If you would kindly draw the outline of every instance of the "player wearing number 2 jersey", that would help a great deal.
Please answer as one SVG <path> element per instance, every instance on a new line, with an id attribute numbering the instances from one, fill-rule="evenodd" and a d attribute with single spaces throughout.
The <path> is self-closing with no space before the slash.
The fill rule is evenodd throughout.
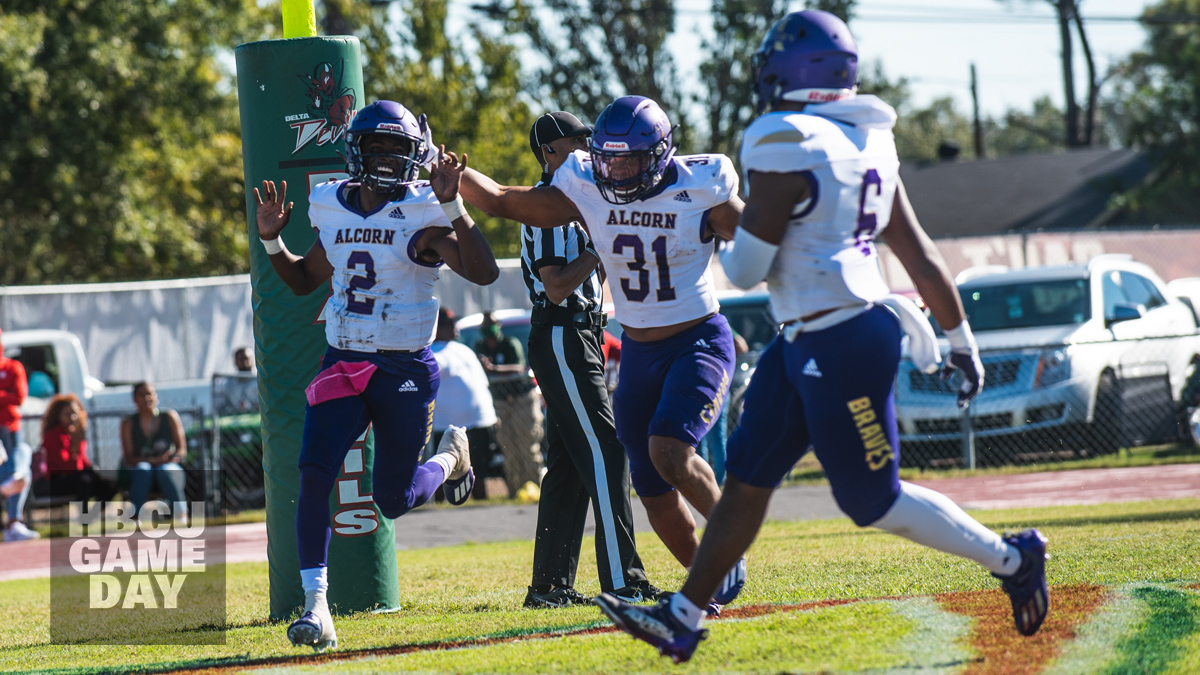
<path id="1" fill-rule="evenodd" d="M 286 201 L 286 182 L 280 193 L 269 180 L 256 190 L 258 229 L 274 269 L 293 292 L 305 296 L 331 280 L 333 292 L 325 312 L 328 347 L 320 372 L 306 391 L 308 400 L 300 458 L 300 481 L 296 526 L 301 578 L 307 596 L 303 615 L 287 628 L 290 641 L 322 650 L 336 646 L 336 636 L 327 605 L 326 553 L 330 536 L 329 496 L 350 446 L 373 424 L 376 443 L 373 471 L 374 500 L 383 516 L 394 519 L 428 500 L 444 481 L 451 503 L 464 503 L 474 482 L 465 433 L 452 427 L 444 436 L 438 453 L 422 466 L 417 463 L 431 432 L 432 412 L 439 381 L 439 368 L 430 350 L 439 306 L 431 291 L 443 263 L 471 282 L 487 285 L 497 278 L 498 269 L 489 244 L 467 215 L 456 192 L 467 158 L 444 153 L 438 158 L 423 114 L 418 118 L 398 103 L 380 100 L 358 112 L 345 135 L 350 180 L 329 182 L 312 189 L 309 218 L 319 237 L 303 258 L 288 252 L 279 236 L 289 219 L 292 204 Z M 414 181 L 421 165 L 430 166 L 431 182 Z"/>
<path id="2" fill-rule="evenodd" d="M 586 228 L 608 274 L 618 320 L 624 328 L 619 383 L 613 399 L 618 436 L 630 458 L 631 480 L 658 535 L 684 567 L 690 566 L 698 544 L 695 524 L 684 499 L 706 517 L 721 494 L 711 468 L 695 453 L 695 446 L 717 419 L 735 366 L 731 330 L 718 310 L 709 269 L 714 234 L 729 237 L 743 206 L 737 195 L 738 180 L 731 161 L 723 155 L 674 156 L 670 119 L 654 101 L 638 95 L 617 99 L 597 118 L 588 154 L 577 150 L 555 173 L 551 187 L 505 187 L 470 169 L 463 175 L 463 197 L 486 212 L 544 228 L 579 221 Z M 739 561 L 714 599 L 723 604 L 731 600 L 744 583 L 745 565 Z"/>
<path id="3" fill-rule="evenodd" d="M 983 527 L 942 494 L 898 480 L 898 440 L 892 390 L 899 363 L 902 324 L 915 344 L 934 343 L 931 329 L 914 307 L 891 298 L 880 272 L 873 240 L 879 235 L 895 253 L 946 332 L 952 347 L 946 372 L 961 371 L 960 405 L 968 403 L 982 385 L 982 368 L 957 292 L 936 249 L 917 223 L 899 180 L 892 128 L 896 113 L 878 98 L 854 94 L 857 48 L 844 23 L 830 13 L 804 10 L 775 22 L 754 59 L 759 102 L 773 109 L 753 122 L 744 134 L 741 157 L 749 185 L 748 201 L 732 245 L 721 257 L 731 282 L 745 289 L 767 279 L 774 315 L 786 324 L 783 331 L 762 354 L 746 394 L 740 425 L 728 444 L 727 482 L 682 591 L 652 609 L 635 608 L 605 594 L 596 601 L 617 625 L 680 662 L 688 659 L 707 632 L 700 629 L 704 605 L 730 564 L 750 546 L 762 524 L 771 493 L 811 445 L 821 463 L 840 508 L 860 526 L 872 526 L 981 564 L 1000 578 L 1011 599 L 1018 631 L 1031 636 L 1044 620 L 1050 602 L 1044 574 L 1045 541 L 1035 529 L 1005 538 Z M 938 353 L 913 347 L 913 360 L 923 367 L 935 367 Z"/>

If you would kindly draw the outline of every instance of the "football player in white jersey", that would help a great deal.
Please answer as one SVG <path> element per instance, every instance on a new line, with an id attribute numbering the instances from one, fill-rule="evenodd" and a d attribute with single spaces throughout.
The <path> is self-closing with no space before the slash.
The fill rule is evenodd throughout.
<path id="1" fill-rule="evenodd" d="M 784 330 L 762 355 L 746 395 L 741 423 L 729 443 L 725 492 L 713 512 L 683 590 L 651 608 L 636 608 L 604 594 L 596 602 L 615 624 L 679 662 L 688 660 L 708 631 L 700 629 L 705 603 L 730 565 L 750 546 L 761 527 L 772 491 L 812 444 L 840 507 L 858 525 L 876 527 L 930 547 L 976 561 L 1000 579 L 1011 600 L 1017 629 L 1026 636 L 1037 632 L 1049 608 L 1045 540 L 1035 529 L 1003 537 L 983 527 L 942 494 L 897 479 L 898 439 L 892 391 L 900 357 L 901 323 L 908 327 L 915 361 L 936 368 L 936 340 L 922 314 L 890 294 L 880 272 L 874 241 L 879 236 L 899 258 L 953 346 L 943 376 L 961 371 L 960 405 L 965 405 L 981 388 L 983 369 L 958 295 L 939 252 L 917 222 L 900 181 L 892 129 L 896 112 L 874 96 L 856 96 L 857 48 L 844 22 L 824 11 L 793 12 L 773 25 L 754 59 L 759 108 L 771 108 L 745 131 L 741 156 L 749 187 L 748 201 L 732 245 L 721 256 L 731 282 L 745 289 L 767 279 L 774 316 L 785 323 Z"/>
<path id="2" fill-rule="evenodd" d="M 464 199 L 488 213 L 544 229 L 576 221 L 583 223 L 609 275 L 618 320 L 624 328 L 619 384 L 613 398 L 618 436 L 629 456 L 632 482 L 659 537 L 683 566 L 690 567 L 699 543 L 695 523 L 684 499 L 706 517 L 721 493 L 712 471 L 694 448 L 714 423 L 726 396 L 734 365 L 733 339 L 728 324 L 718 310 L 709 265 L 714 249 L 714 234 L 731 237 L 743 205 L 737 194 L 738 179 L 731 161 L 722 154 L 675 156 L 670 121 L 656 102 L 642 96 L 625 96 L 610 104 L 597 119 L 588 152 L 576 151 L 556 170 L 550 187 L 504 187 L 472 169 L 464 173 L 461 188 Z M 713 599 L 718 606 L 732 600 L 745 582 L 745 562 L 737 561 Z M 638 599 L 651 600 L 660 593 L 656 590 Z"/>
<path id="3" fill-rule="evenodd" d="M 294 294 L 306 295 L 332 281 L 333 293 L 326 308 L 326 334 L 329 345 L 320 372 L 309 388 L 301 452 L 296 528 L 302 583 L 307 596 L 303 615 L 287 628 L 291 643 L 321 650 L 336 647 L 336 636 L 327 605 L 326 553 L 330 535 L 329 496 L 349 448 L 372 423 L 376 440 L 373 470 L 374 500 L 383 516 L 394 519 L 428 500 L 444 482 L 450 503 L 464 503 L 474 483 L 465 431 L 453 427 L 446 433 L 436 455 L 423 464 L 417 464 L 431 433 L 432 410 L 439 384 L 439 369 L 431 350 L 439 304 L 431 293 L 442 263 L 473 283 L 486 285 L 498 278 L 498 268 L 489 244 L 466 213 L 457 188 L 468 157 L 441 152 L 434 148 L 426 119 L 391 101 L 378 101 L 358 112 L 345 135 L 349 180 L 327 182 L 311 190 L 309 216 L 319 238 L 302 258 L 288 251 L 279 236 L 289 219 L 292 203 L 286 201 L 286 181 L 279 192 L 269 180 L 256 190 L 258 231 L 275 270 Z M 415 180 L 421 165 L 430 165 L 431 181 Z"/>

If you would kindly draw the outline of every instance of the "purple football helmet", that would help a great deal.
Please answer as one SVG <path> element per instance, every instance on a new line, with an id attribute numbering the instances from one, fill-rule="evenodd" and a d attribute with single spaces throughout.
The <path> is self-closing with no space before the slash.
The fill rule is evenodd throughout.
<path id="1" fill-rule="evenodd" d="M 641 96 L 625 96 L 614 101 L 597 117 L 590 145 L 590 152 L 593 163 L 593 178 L 604 199 L 612 204 L 626 204 L 638 200 L 653 190 L 663 178 L 675 150 L 672 144 L 672 126 L 666 114 L 655 101 Z"/>
<path id="2" fill-rule="evenodd" d="M 346 133 L 347 172 L 372 190 L 383 193 L 390 193 L 401 184 L 415 179 L 420 165 L 426 160 L 431 148 L 429 128 L 424 114 L 418 117 L 397 102 L 383 100 L 372 103 L 359 111 L 352 120 Z M 378 153 L 370 154 L 364 153 L 362 147 L 367 137 L 372 135 L 383 135 L 401 139 L 404 150 L 403 154 Z M 381 162 L 377 160 L 390 157 L 396 162 Z"/>
<path id="3" fill-rule="evenodd" d="M 773 23 L 752 61 L 757 110 L 759 114 L 780 100 L 817 103 L 837 100 L 853 94 L 857 76 L 857 45 L 845 23 L 833 14 L 818 10 L 807 10 L 789 14 Z"/>

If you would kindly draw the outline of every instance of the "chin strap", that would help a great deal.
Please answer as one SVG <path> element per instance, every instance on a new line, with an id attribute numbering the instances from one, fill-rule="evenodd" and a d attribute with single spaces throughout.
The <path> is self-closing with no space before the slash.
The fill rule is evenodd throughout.
<path id="1" fill-rule="evenodd" d="M 418 119 L 418 125 L 423 134 L 423 141 L 425 148 L 423 155 L 416 161 L 421 167 L 429 171 L 437 160 L 439 152 L 434 143 L 431 128 L 427 121 L 427 117 L 423 112 Z"/>

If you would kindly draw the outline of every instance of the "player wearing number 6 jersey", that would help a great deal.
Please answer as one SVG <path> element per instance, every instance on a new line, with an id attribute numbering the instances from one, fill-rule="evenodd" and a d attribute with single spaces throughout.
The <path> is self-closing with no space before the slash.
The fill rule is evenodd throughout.
<path id="1" fill-rule="evenodd" d="M 890 297 L 879 268 L 874 241 L 879 235 L 896 254 L 948 336 L 952 347 L 946 372 L 961 371 L 960 404 L 965 404 L 980 391 L 983 369 L 956 290 L 938 253 L 915 219 L 897 175 L 898 165 L 892 132 L 896 112 L 877 98 L 854 94 L 858 49 L 843 21 L 821 10 L 790 14 L 773 25 L 754 59 L 759 102 L 773 110 L 754 121 L 744 134 L 741 157 L 749 185 L 748 201 L 731 248 L 721 255 L 725 270 L 735 285 L 748 288 L 766 278 L 774 314 L 786 326 L 762 355 L 745 397 L 741 423 L 727 446 L 727 482 L 682 591 L 651 609 L 634 608 L 606 594 L 596 601 L 617 625 L 680 662 L 688 659 L 707 632 L 699 629 L 707 599 L 730 564 L 750 546 L 762 524 L 772 492 L 811 444 L 819 458 L 840 508 L 859 525 L 879 528 L 932 548 L 978 562 L 999 578 L 1012 601 L 1017 630 L 1029 636 L 1038 630 L 1050 606 L 1044 571 L 1045 541 L 1035 529 L 1003 537 L 983 527 L 942 494 L 898 480 L 898 439 L 892 391 L 900 357 L 902 324 L 910 335 L 914 362 L 924 369 L 936 367 L 937 353 L 932 331 L 914 306 Z"/>
<path id="2" fill-rule="evenodd" d="M 690 567 L 698 544 L 695 523 L 684 499 L 706 517 L 721 493 L 711 469 L 695 452 L 695 447 L 714 422 L 723 405 L 734 366 L 733 335 L 719 311 L 708 266 L 714 251 L 714 235 L 731 236 L 743 205 L 737 195 L 738 179 L 731 161 L 723 155 L 675 156 L 670 119 L 653 100 L 631 95 L 614 101 L 597 119 L 588 152 L 576 151 L 556 170 L 550 187 L 505 187 L 470 169 L 463 175 L 463 198 L 486 212 L 542 229 L 577 221 L 584 225 L 607 271 L 619 321 L 624 328 L 619 384 L 613 398 L 618 437 L 630 458 L 631 479 L 655 531 L 682 565 Z M 739 561 L 715 598 L 721 605 L 733 599 L 744 582 L 745 565 Z"/>
<path id="3" fill-rule="evenodd" d="M 350 446 L 372 425 L 376 440 L 373 472 L 374 500 L 383 516 L 394 519 L 428 500 L 444 481 L 450 502 L 461 505 L 471 492 L 473 474 L 464 430 L 452 428 L 444 435 L 438 454 L 419 466 L 419 457 L 430 436 L 433 406 L 439 383 L 439 369 L 431 350 L 439 306 L 431 291 L 443 263 L 471 282 L 486 286 L 499 276 L 490 246 L 465 211 L 456 193 L 467 159 L 435 150 L 424 114 L 418 118 L 398 103 L 380 100 L 359 111 L 345 134 L 349 179 L 321 184 L 310 193 L 310 220 L 319 238 L 302 258 L 288 252 L 279 236 L 289 219 L 292 204 L 286 201 L 287 184 L 277 193 L 274 183 L 264 180 L 262 193 L 256 188 L 258 231 L 275 270 L 293 292 L 304 296 L 332 281 L 333 292 L 325 312 L 328 347 L 320 372 L 306 391 L 308 400 L 301 451 L 296 529 L 302 581 L 307 597 L 303 615 L 287 628 L 290 641 L 321 650 L 337 646 L 327 602 L 326 554 L 330 535 L 329 496 Z M 415 181 L 419 166 L 430 167 L 431 182 Z"/>

